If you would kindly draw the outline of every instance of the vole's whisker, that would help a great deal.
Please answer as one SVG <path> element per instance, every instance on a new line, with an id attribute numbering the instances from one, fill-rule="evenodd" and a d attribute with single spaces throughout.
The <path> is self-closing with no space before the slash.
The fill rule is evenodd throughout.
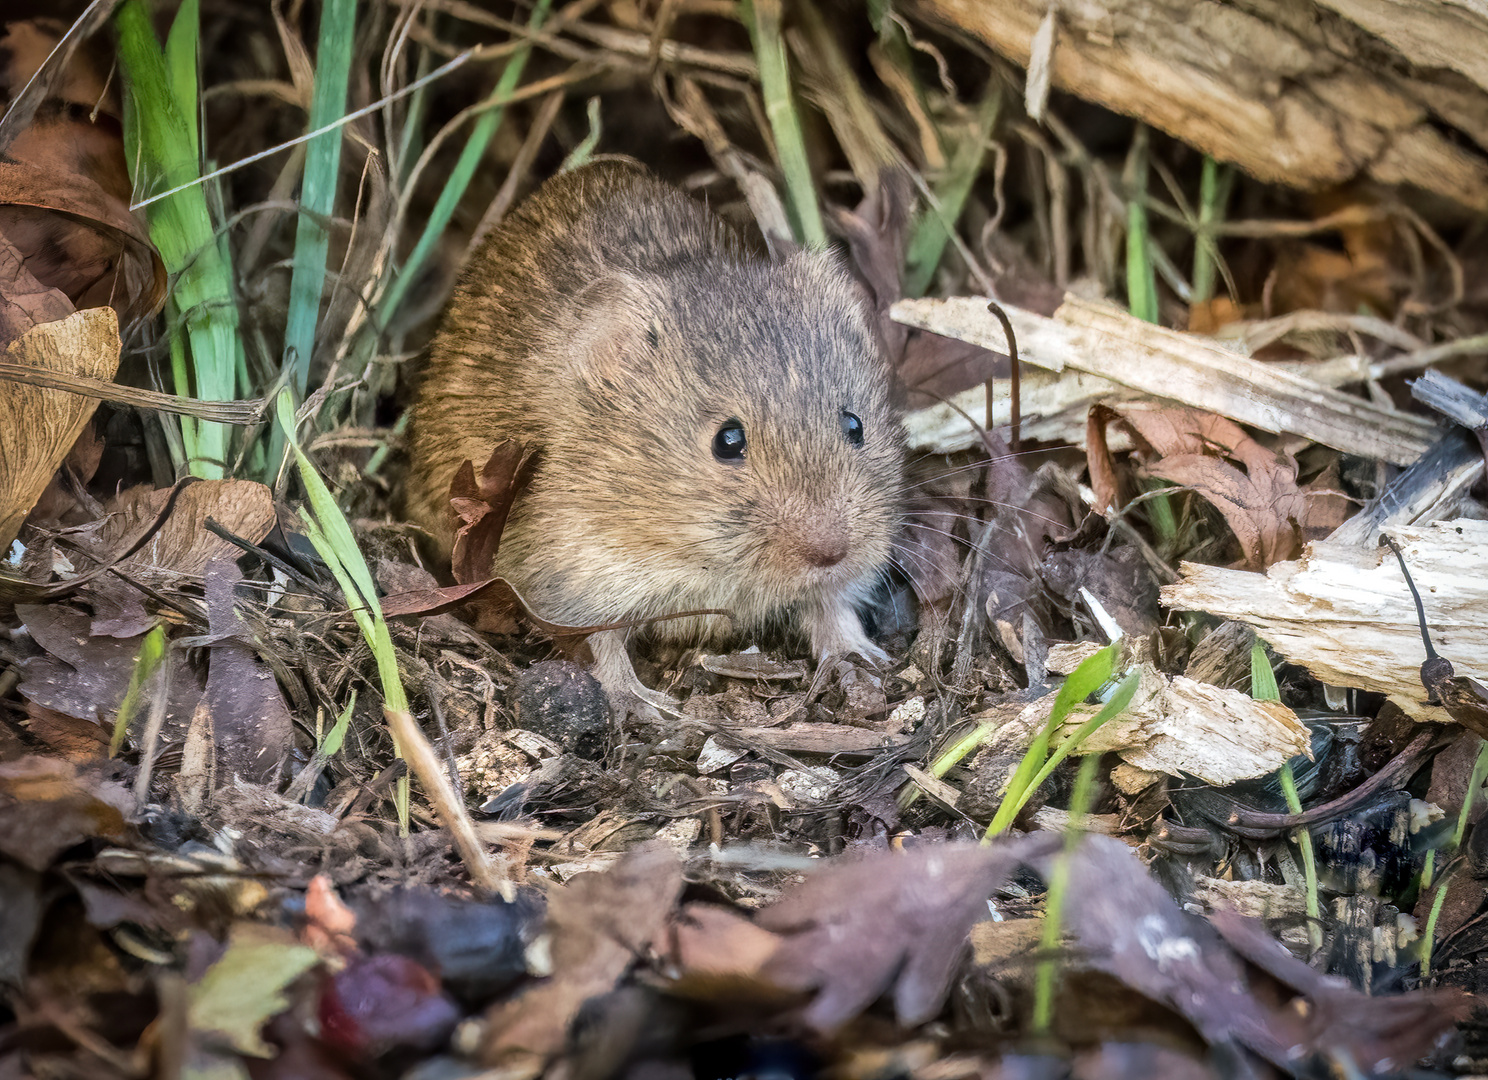
<path id="1" fill-rule="evenodd" d="M 923 530 L 932 534 L 946 537 L 956 544 L 970 551 L 976 551 L 976 544 L 972 541 L 949 532 L 929 525 L 917 522 L 908 522 L 909 527 Z M 1022 574 L 1024 571 L 1005 557 L 989 548 L 985 552 L 986 557 L 992 559 L 1012 572 Z"/>

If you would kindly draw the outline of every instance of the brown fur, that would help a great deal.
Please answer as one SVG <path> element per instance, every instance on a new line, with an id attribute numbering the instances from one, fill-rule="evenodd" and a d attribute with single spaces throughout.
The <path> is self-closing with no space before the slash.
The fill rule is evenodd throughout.
<path id="1" fill-rule="evenodd" d="M 887 399 L 888 374 L 856 284 L 831 255 L 802 253 L 777 263 L 750 256 L 714 214 L 635 166 L 603 162 L 551 179 L 492 234 L 467 266 L 433 344 L 413 415 L 408 510 L 449 549 L 449 484 L 458 463 L 470 458 L 479 469 L 498 440 L 516 436 L 542 453 L 534 481 L 512 509 L 495 566 L 546 619 L 575 625 L 644 618 L 699 608 L 729 609 L 734 621 L 713 617 L 658 623 L 656 635 L 699 642 L 758 629 L 774 620 L 799 620 L 817 656 L 848 651 L 883 658 L 864 634 L 852 606 L 868 593 L 889 556 L 901 482 L 902 452 L 898 423 Z M 613 698 L 663 702 L 635 679 L 621 632 L 594 635 L 598 674 Z M 742 421 L 748 445 L 744 461 L 718 461 L 712 450 L 714 434 L 727 419 Z M 852 446 L 842 428 L 844 409 L 864 422 L 864 444 Z"/>

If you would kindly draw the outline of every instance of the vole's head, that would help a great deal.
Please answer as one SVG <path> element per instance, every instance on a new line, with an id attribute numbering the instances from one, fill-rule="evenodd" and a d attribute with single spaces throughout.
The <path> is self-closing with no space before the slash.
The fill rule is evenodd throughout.
<path id="1" fill-rule="evenodd" d="M 615 589 L 599 588 L 615 614 L 653 614 L 699 607 L 730 608 L 747 621 L 803 600 L 864 595 L 888 560 L 901 487 L 902 443 L 898 419 L 888 401 L 888 371 L 857 286 L 831 255 L 801 254 L 781 263 L 724 260 L 689 267 L 663 279 L 620 276 L 593 283 L 586 319 L 568 345 L 570 384 L 543 469 L 570 473 L 552 480 L 568 487 L 582 516 L 586 548 L 603 552 Z"/>

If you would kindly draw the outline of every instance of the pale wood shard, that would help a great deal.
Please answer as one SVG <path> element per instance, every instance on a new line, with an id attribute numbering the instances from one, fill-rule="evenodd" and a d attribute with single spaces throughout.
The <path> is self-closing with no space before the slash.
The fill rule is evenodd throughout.
<path id="1" fill-rule="evenodd" d="M 1293 756 L 1310 753 L 1310 734 L 1293 711 L 1279 702 L 1256 700 L 1241 691 L 1224 689 L 1183 677 L 1167 677 L 1150 665 L 1143 665 L 1140 685 L 1129 707 L 1098 729 L 1082 747 L 1087 752 L 1116 752 L 1124 762 L 1143 770 L 1177 777 L 1189 774 L 1217 787 L 1273 772 Z M 1081 724 L 1096 707 L 1086 706 L 1072 714 L 1069 724 Z"/>
<path id="2" fill-rule="evenodd" d="M 1155 126 L 1221 161 L 1234 163 L 1261 181 L 1320 189 L 1364 176 L 1385 184 L 1410 184 L 1482 213 L 1488 206 L 1488 19 L 1479 3 L 1462 0 L 1250 0 L 1242 5 L 1209 0 L 1085 0 L 1057 6 L 1058 21 L 1050 66 L 1053 86 Z M 1051 6 L 1044 0 L 915 0 L 912 12 L 959 27 L 1021 66 L 1028 67 L 1036 34 Z"/>
<path id="3" fill-rule="evenodd" d="M 1274 433 L 1287 432 L 1346 452 L 1403 465 L 1411 463 L 1431 446 L 1439 433 L 1429 421 L 1355 397 L 1243 355 L 1202 336 L 1174 331 L 1140 321 L 1110 306 L 1068 297 L 1052 319 L 1003 304 L 1018 340 L 1019 355 L 1030 364 L 1056 372 L 1069 369 L 1102 379 L 1142 396 L 1182 403 Z M 928 299 L 899 301 L 890 312 L 896 321 L 1005 353 L 1008 348 L 1000 325 L 988 311 L 986 298 L 966 297 L 943 300 Z M 985 418 L 985 405 L 968 410 L 979 423 Z M 917 420 L 907 421 L 912 432 Z"/>
<path id="4" fill-rule="evenodd" d="M 746 746 L 758 746 L 782 752 L 833 755 L 871 756 L 885 748 L 905 745 L 911 738 L 907 735 L 882 733 L 841 724 L 803 722 L 776 728 L 754 727 L 718 728 L 718 735 Z"/>
<path id="5" fill-rule="evenodd" d="M 1179 583 L 1162 588 L 1162 604 L 1175 609 L 1207 612 L 1247 623 L 1278 653 L 1328 684 L 1380 692 L 1416 719 L 1451 723 L 1445 709 L 1428 704 L 1418 675 L 1424 653 L 1413 603 L 1394 557 L 1388 550 L 1323 541 L 1310 544 L 1300 560 L 1275 564 L 1265 574 L 1183 563 Z M 1464 519 L 1421 526 L 1386 527 L 1384 531 L 1399 544 L 1423 601 L 1436 651 L 1457 665 L 1457 675 L 1483 675 L 1488 644 L 1488 522 Z"/>

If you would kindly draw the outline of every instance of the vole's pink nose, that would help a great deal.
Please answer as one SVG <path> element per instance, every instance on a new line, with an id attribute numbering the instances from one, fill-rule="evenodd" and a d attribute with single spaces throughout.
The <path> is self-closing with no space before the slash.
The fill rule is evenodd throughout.
<path id="1" fill-rule="evenodd" d="M 817 568 L 831 567 L 842 561 L 849 552 L 849 537 L 847 527 L 839 520 L 806 522 L 797 535 L 796 545 L 799 556 L 807 565 Z"/>

